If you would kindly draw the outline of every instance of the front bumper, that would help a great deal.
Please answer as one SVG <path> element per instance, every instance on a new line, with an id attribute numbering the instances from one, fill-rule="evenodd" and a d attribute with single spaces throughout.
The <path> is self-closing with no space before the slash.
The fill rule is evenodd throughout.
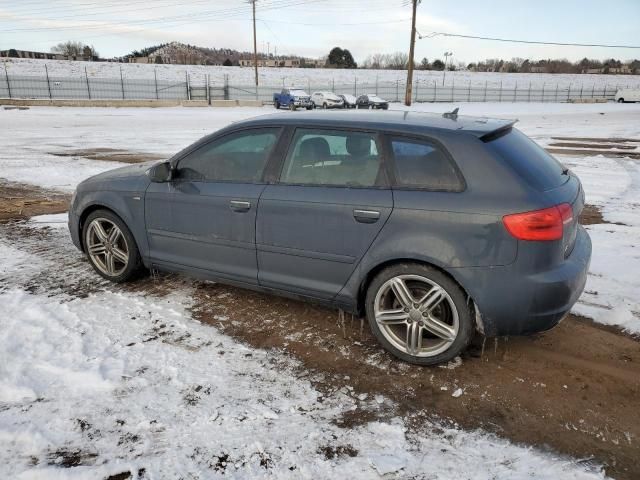
<path id="1" fill-rule="evenodd" d="M 549 270 L 532 273 L 521 273 L 518 261 L 508 266 L 492 267 L 475 267 L 452 269 L 451 272 L 467 290 L 477 305 L 482 318 L 484 334 L 488 336 L 523 335 L 545 331 L 555 326 L 567 315 L 582 293 L 585 285 L 592 251 L 591 241 L 586 231 L 580 225 L 573 251 L 561 264 Z"/>
<path id="2" fill-rule="evenodd" d="M 80 237 L 80 217 L 71 209 L 68 215 L 68 226 L 71 238 L 73 243 L 79 250 L 83 251 L 82 245 Z"/>

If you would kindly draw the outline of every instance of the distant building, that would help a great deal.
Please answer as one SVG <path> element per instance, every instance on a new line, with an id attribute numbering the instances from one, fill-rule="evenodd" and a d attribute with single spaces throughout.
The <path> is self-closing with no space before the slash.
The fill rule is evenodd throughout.
<path id="1" fill-rule="evenodd" d="M 58 53 L 40 52 L 32 52 L 28 50 L 17 50 L 14 48 L 7 50 L 0 50 L 0 57 L 27 58 L 34 58 L 44 60 L 91 60 L 91 58 L 84 57 L 81 55 L 76 56 L 68 55 L 62 55 Z"/>
<path id="2" fill-rule="evenodd" d="M 623 65 L 620 67 L 609 67 L 608 73 L 613 74 L 632 74 L 633 72 L 630 66 L 628 65 Z"/>
<path id="3" fill-rule="evenodd" d="M 584 68 L 581 73 L 586 74 L 602 74 L 604 70 L 603 68 Z"/>
<path id="4" fill-rule="evenodd" d="M 323 66 L 322 60 L 317 60 L 298 57 L 282 57 L 278 58 L 258 58 L 257 61 L 258 67 L 282 67 L 286 68 L 307 67 L 319 67 Z M 252 67 L 254 63 L 253 57 L 243 57 L 238 60 L 238 64 L 241 66 Z"/>

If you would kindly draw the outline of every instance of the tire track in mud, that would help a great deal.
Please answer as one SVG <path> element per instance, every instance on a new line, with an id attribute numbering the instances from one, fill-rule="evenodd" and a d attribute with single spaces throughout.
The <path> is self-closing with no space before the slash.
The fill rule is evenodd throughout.
<path id="1" fill-rule="evenodd" d="M 378 346 L 366 323 L 348 316 L 339 320 L 338 312 L 308 304 L 211 283 L 199 282 L 173 275 L 144 278 L 132 284 L 113 285 L 97 276 L 84 258 L 71 243 L 65 228 L 38 227 L 19 221 L 0 225 L 0 240 L 37 257 L 43 267 L 36 277 L 28 270 L 0 279 L 0 290 L 17 286 L 38 294 L 73 299 L 102 291 L 133 292 L 160 297 L 179 290 L 192 297 L 191 313 L 195 319 L 213 326 L 253 347 L 285 352 L 303 361 L 300 376 L 308 377 L 325 396 L 347 394 L 359 400 L 359 408 L 343 415 L 336 424 L 348 428 L 379 418 L 402 414 L 416 432 L 431 420 L 457 424 L 465 428 L 482 428 L 514 441 L 549 449 L 605 466 L 609 474 L 621 479 L 636 479 L 640 473 L 637 457 L 640 439 L 640 419 L 636 413 L 640 390 L 640 344 L 636 339 L 572 315 L 552 331 L 532 337 L 478 341 L 460 359 L 438 368 L 416 367 L 397 361 Z M 182 332 L 150 327 L 148 341 L 185 342 L 185 348 L 192 348 Z M 376 400 L 381 395 L 393 401 L 380 406 Z M 451 396 L 458 388 L 463 392 L 459 397 Z"/>

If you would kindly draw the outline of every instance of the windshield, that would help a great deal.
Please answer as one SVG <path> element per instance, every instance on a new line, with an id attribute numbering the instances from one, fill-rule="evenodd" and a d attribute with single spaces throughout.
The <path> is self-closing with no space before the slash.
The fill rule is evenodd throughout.
<path id="1" fill-rule="evenodd" d="M 369 95 L 368 97 L 370 101 L 383 102 L 385 102 L 385 100 L 375 95 Z"/>
<path id="2" fill-rule="evenodd" d="M 350 102 L 355 102 L 356 99 L 357 98 L 352 95 L 348 94 L 341 94 L 340 96 L 346 100 Z"/>
<path id="3" fill-rule="evenodd" d="M 291 95 L 296 96 L 308 96 L 308 95 L 305 91 L 301 90 L 291 90 L 290 93 Z"/>

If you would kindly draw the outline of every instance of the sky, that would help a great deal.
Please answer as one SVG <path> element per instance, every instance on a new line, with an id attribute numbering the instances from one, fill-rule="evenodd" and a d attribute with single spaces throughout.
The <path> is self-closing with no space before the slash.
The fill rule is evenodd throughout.
<path id="1" fill-rule="evenodd" d="M 245 0 L 0 0 L 0 50 L 11 48 L 26 50 L 47 51 L 58 42 L 75 40 L 94 45 L 102 57 L 122 56 L 134 50 L 161 43 L 176 41 L 210 48 L 230 48 L 247 51 L 253 48 L 251 4 Z M 436 32 L 526 40 L 571 43 L 630 45 L 640 46 L 640 0 L 483 0 L 422 0 L 418 7 L 416 30 L 423 36 Z M 321 57 L 335 46 L 349 49 L 360 63 L 370 54 L 408 51 L 411 13 L 411 0 L 257 0 L 256 7 L 258 51 Z M 563 58 L 578 60 L 584 57 L 601 59 L 612 58 L 626 60 L 640 57 L 640 49 L 529 45 L 438 36 L 416 40 L 415 57 L 418 61 L 424 57 L 432 61 L 450 50 L 454 61 L 466 63 L 491 58 Z"/>

